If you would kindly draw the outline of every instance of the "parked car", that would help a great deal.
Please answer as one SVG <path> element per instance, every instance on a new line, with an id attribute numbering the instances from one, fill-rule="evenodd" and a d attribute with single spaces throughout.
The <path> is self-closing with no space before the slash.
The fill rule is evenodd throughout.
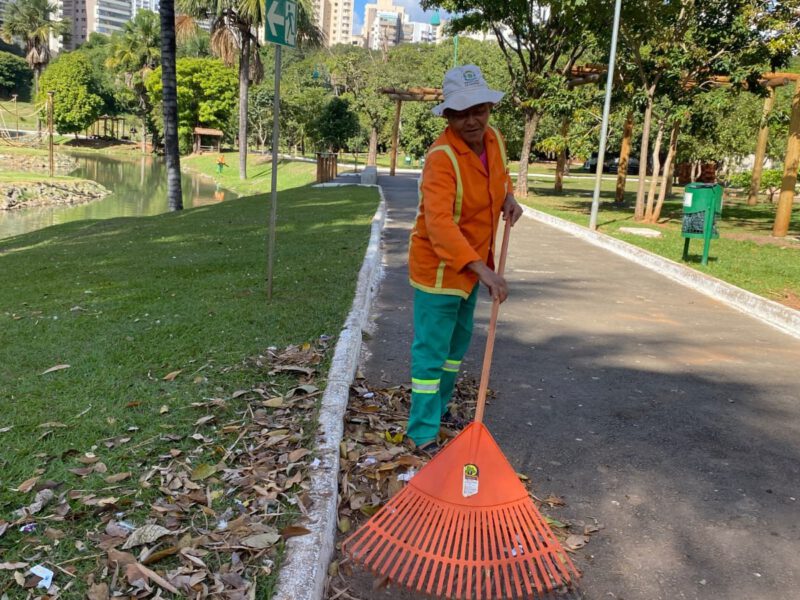
<path id="1" fill-rule="evenodd" d="M 603 172 L 617 174 L 619 166 L 619 155 L 615 153 L 607 153 L 604 158 Z M 594 173 L 597 165 L 597 153 L 593 153 L 591 157 L 584 162 L 583 170 Z M 627 171 L 628 174 L 638 174 L 640 165 L 638 157 L 629 157 Z M 651 171 L 648 164 L 648 172 Z"/>

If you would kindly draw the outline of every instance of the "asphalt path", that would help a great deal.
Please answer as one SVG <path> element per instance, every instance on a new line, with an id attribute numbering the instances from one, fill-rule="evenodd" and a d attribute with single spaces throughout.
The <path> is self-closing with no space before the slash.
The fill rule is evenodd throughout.
<path id="1" fill-rule="evenodd" d="M 581 593 L 586 600 L 768 600 L 800 598 L 800 341 L 639 265 L 525 217 L 513 229 L 506 274 L 511 292 L 501 309 L 490 387 L 498 394 L 485 413 L 487 425 L 515 469 L 530 476 L 537 496 L 561 496 L 567 505 L 550 513 L 556 518 L 602 527 L 574 557 L 583 574 Z M 379 177 L 389 205 L 385 235 L 386 275 L 374 307 L 374 326 L 362 370 L 372 384 L 408 384 L 413 295 L 407 281 L 407 240 L 417 205 L 415 176 Z M 476 331 L 462 369 L 475 376 L 479 375 L 490 304 L 488 294 L 482 291 L 476 314 Z M 347 595 L 361 600 L 417 597 L 393 588 L 373 589 L 371 576 L 359 575 L 350 580 Z"/>

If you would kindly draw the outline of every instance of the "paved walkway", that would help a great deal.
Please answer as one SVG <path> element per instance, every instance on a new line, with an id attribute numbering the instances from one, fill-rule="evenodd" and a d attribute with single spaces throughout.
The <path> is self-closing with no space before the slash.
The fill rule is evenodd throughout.
<path id="1" fill-rule="evenodd" d="M 537 496 L 561 495 L 568 505 L 552 513 L 556 517 L 599 524 L 604 528 L 575 557 L 584 574 L 582 592 L 586 600 L 624 599 L 768 600 L 797 598 L 800 587 L 800 341 L 622 258 L 525 217 L 514 227 L 506 273 L 512 294 L 502 306 L 491 383 L 498 397 L 487 409 L 487 424 L 515 468 L 531 476 Z M 410 176 L 379 178 L 387 197 L 386 276 L 375 306 L 375 326 L 364 371 L 371 382 L 408 383 L 412 311 L 406 271 L 406 245 L 416 206 L 416 180 Z M 463 368 L 478 376 L 490 303 L 483 292 L 477 310 L 476 334 Z M 411 598 L 395 589 L 373 591 L 367 576 L 347 593 L 358 598 Z"/>

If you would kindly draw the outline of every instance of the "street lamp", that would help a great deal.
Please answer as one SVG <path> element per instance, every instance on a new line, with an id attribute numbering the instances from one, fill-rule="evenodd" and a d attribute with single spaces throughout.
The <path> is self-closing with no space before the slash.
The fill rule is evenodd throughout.
<path id="1" fill-rule="evenodd" d="M 16 118 L 16 137 L 18 138 L 20 137 L 19 122 L 19 114 L 17 102 L 17 94 L 13 94 L 12 96 L 12 100 L 14 103 L 14 107 Z"/>

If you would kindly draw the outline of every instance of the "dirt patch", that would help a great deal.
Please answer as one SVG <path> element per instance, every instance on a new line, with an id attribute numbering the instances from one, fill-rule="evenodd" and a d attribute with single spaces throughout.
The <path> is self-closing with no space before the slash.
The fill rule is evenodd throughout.
<path id="1" fill-rule="evenodd" d="M 100 150 L 109 150 L 125 152 L 140 149 L 140 144 L 112 139 L 96 138 L 98 139 L 75 139 L 64 143 L 63 146 L 70 148 Z"/>

